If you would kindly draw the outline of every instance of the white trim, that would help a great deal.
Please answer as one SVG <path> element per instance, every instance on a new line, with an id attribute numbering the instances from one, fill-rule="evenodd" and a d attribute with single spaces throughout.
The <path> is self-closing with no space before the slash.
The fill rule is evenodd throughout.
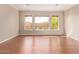
<path id="1" fill-rule="evenodd" d="M 71 35 L 68 35 L 66 36 L 74 40 L 79 41 L 79 38 Z"/>
<path id="2" fill-rule="evenodd" d="M 2 43 L 7 41 L 19 35 L 20 34 L 16 34 L 16 35 L 10 37 L 2 41 L 0 41 L 0 44 L 2 44 Z"/>
<path id="3" fill-rule="evenodd" d="M 71 36 L 69 37 L 75 40 L 79 41 L 79 39 L 77 37 Z"/>

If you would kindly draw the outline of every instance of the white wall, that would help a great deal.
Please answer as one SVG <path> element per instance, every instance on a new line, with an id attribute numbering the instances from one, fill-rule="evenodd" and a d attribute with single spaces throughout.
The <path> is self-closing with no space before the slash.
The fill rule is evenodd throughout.
<path id="1" fill-rule="evenodd" d="M 75 6 L 70 9 L 64 12 L 66 13 L 64 13 L 65 19 L 65 24 L 66 34 L 67 36 L 72 38 L 76 40 L 79 40 L 79 5 L 77 5 Z"/>
<path id="2" fill-rule="evenodd" d="M 63 16 L 63 12 L 55 12 L 41 11 L 20 11 L 20 34 L 23 35 L 64 35 L 64 25 L 63 22 L 64 24 Z M 59 30 L 54 31 L 50 30 L 52 31 L 25 31 L 24 28 L 24 16 L 26 15 L 32 15 L 33 17 L 36 16 L 49 16 L 50 17 L 54 15 L 55 17 L 55 15 L 58 16 L 59 16 Z"/>
<path id="3" fill-rule="evenodd" d="M 18 11 L 10 6 L 8 5 L 0 5 L 0 41 L 1 41 L 5 40 L 9 38 L 17 35 L 19 31 L 19 22 Z"/>

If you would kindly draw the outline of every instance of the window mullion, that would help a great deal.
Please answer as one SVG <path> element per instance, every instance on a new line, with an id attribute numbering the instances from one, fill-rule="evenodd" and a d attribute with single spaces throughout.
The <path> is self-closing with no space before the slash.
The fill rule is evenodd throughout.
<path id="1" fill-rule="evenodd" d="M 49 16 L 49 30 L 51 30 L 51 16 Z"/>
<path id="2" fill-rule="evenodd" d="M 33 33 L 35 30 L 35 26 L 34 21 L 35 23 L 34 16 L 31 17 L 33 18 L 32 22 L 33 26 L 32 24 L 33 28 Z"/>

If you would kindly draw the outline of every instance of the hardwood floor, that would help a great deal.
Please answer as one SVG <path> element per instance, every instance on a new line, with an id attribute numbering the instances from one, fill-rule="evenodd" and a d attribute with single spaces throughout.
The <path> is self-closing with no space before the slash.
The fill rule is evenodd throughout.
<path id="1" fill-rule="evenodd" d="M 1 44 L 0 45 L 0 53 L 3 54 L 66 54 L 73 53 L 71 54 L 79 53 L 79 42 L 75 40 L 68 38 L 64 36 L 18 36 L 14 38 Z"/>

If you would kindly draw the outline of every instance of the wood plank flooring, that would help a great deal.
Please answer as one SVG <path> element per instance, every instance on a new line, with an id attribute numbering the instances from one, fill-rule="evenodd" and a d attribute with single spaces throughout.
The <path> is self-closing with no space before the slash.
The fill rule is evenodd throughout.
<path id="1" fill-rule="evenodd" d="M 14 38 L 1 44 L 0 45 L 0 54 L 78 54 L 79 52 L 79 42 L 75 40 L 68 38 L 64 36 L 18 36 Z"/>

